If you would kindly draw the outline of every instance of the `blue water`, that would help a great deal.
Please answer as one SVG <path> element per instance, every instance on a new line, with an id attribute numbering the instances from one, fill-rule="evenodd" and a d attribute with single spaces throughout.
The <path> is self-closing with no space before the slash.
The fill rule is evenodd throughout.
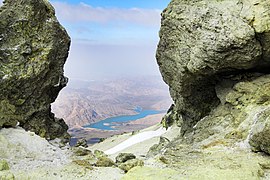
<path id="1" fill-rule="evenodd" d="M 161 111 L 151 110 L 144 110 L 137 108 L 136 107 L 136 112 L 140 113 L 139 114 L 133 115 L 124 116 L 120 116 L 109 118 L 106 119 L 83 127 L 88 128 L 94 128 L 104 130 L 116 130 L 111 126 L 116 126 L 115 122 L 117 123 L 121 122 L 125 122 L 132 121 L 143 118 L 149 115 L 157 114 L 161 113 Z M 105 126 L 104 124 L 105 122 Z"/>

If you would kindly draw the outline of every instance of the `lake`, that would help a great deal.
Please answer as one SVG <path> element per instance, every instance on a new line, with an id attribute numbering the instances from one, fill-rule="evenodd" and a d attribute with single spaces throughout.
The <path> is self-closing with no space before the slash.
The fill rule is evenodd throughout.
<path id="1" fill-rule="evenodd" d="M 138 112 L 139 114 L 134 115 L 120 116 L 108 118 L 104 120 L 100 121 L 99 122 L 84 126 L 86 128 L 94 128 L 104 130 L 116 130 L 111 126 L 117 126 L 116 122 L 117 123 L 120 123 L 137 120 L 145 117 L 149 115 L 152 115 L 161 113 L 161 111 L 151 110 L 143 110 L 139 111 L 139 110 L 135 112 Z"/>

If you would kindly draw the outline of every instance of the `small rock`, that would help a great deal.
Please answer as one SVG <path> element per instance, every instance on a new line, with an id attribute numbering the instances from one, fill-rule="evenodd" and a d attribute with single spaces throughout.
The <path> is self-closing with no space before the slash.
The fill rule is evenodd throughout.
<path id="1" fill-rule="evenodd" d="M 74 160 L 73 162 L 78 165 L 87 168 L 85 169 L 93 170 L 93 168 L 90 162 L 86 160 Z"/>
<path id="2" fill-rule="evenodd" d="M 134 154 L 130 153 L 120 153 L 116 158 L 116 163 L 123 163 L 129 160 L 137 158 L 136 157 Z"/>
<path id="3" fill-rule="evenodd" d="M 76 148 L 72 148 L 73 153 L 77 156 L 85 156 L 90 155 L 94 156 L 92 152 L 90 152 L 92 151 L 85 148 L 79 147 L 74 147 Z"/>
<path id="4" fill-rule="evenodd" d="M 104 152 L 99 150 L 95 150 L 94 153 L 94 154 L 97 158 L 102 157 L 107 157 L 107 156 Z"/>
<path id="5" fill-rule="evenodd" d="M 75 147 L 77 147 L 81 146 L 87 148 L 88 147 L 87 140 L 84 138 L 80 139 L 79 139 L 76 144 Z"/>
<path id="6" fill-rule="evenodd" d="M 161 136 L 160 139 L 159 144 L 154 144 L 149 150 L 147 154 L 147 156 L 151 157 L 156 155 L 170 143 L 170 140 L 168 138 L 164 137 Z"/>
<path id="7" fill-rule="evenodd" d="M 10 169 L 7 161 L 5 160 L 0 160 L 0 171 L 7 170 L 9 170 Z"/>
<path id="8" fill-rule="evenodd" d="M 103 156 L 101 158 L 100 156 L 95 164 L 97 167 L 111 167 L 115 165 L 115 163 L 110 158 Z"/>
<path id="9" fill-rule="evenodd" d="M 136 159 L 132 159 L 127 161 L 126 162 L 119 165 L 118 167 L 126 172 L 127 172 L 131 169 L 137 166 L 144 166 L 144 162 L 142 160 Z"/>
<path id="10" fill-rule="evenodd" d="M 99 144 L 100 143 L 106 140 L 106 138 L 100 138 L 99 140 Z"/>
<path id="11" fill-rule="evenodd" d="M 270 108 L 267 108 L 260 112 L 255 118 L 257 118 L 256 121 L 256 122 L 253 126 L 250 133 L 249 143 L 251 146 L 253 151 L 261 151 L 270 154 L 270 113 Z"/>
<path id="12" fill-rule="evenodd" d="M 139 133 L 141 131 L 137 130 L 136 131 L 132 131 L 132 134 L 130 135 L 135 135 Z"/>
<path id="13" fill-rule="evenodd" d="M 174 122 L 177 122 L 177 112 L 173 109 L 175 109 L 175 105 L 173 103 L 168 110 L 166 114 L 162 119 L 161 123 L 164 128 L 166 128 L 166 130 L 174 124 Z"/>
<path id="14" fill-rule="evenodd" d="M 161 156 L 160 155 L 159 160 L 165 164 L 169 164 L 169 163 L 168 159 L 163 156 Z"/>

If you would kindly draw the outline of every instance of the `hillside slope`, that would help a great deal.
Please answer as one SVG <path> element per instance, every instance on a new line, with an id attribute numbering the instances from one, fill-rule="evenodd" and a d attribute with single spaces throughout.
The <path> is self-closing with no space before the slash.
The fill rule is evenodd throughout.
<path id="1" fill-rule="evenodd" d="M 137 114 L 136 109 L 140 107 L 146 110 L 152 110 L 165 111 L 170 105 L 172 103 L 169 95 L 167 86 L 162 81 L 159 77 L 138 77 L 136 78 L 127 78 L 93 81 L 81 81 L 75 80 L 70 82 L 69 86 L 62 91 L 56 101 L 52 106 L 53 111 L 57 117 L 63 117 L 68 125 L 70 129 L 86 125 L 111 117 L 123 115 L 132 115 Z"/>

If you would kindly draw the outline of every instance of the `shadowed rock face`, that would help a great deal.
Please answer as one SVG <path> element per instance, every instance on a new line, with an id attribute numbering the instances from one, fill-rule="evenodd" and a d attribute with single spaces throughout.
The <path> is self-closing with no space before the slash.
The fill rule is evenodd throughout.
<path id="1" fill-rule="evenodd" d="M 176 110 L 184 120 L 182 132 L 189 131 L 200 119 L 209 114 L 212 109 L 218 105 L 220 101 L 216 94 L 215 85 L 222 80 L 224 76 L 239 74 L 246 72 L 259 72 L 268 73 L 270 65 L 270 2 L 267 0 L 253 1 L 255 0 L 245 0 L 241 1 L 235 0 L 213 0 L 209 1 L 203 0 L 173 0 L 166 9 L 162 12 L 162 22 L 160 32 L 160 40 L 156 56 L 163 77 L 165 81 L 170 87 L 170 93 L 176 105 Z"/>
<path id="2" fill-rule="evenodd" d="M 33 131 L 37 134 L 48 139 L 52 139 L 57 137 L 68 138 L 69 136 L 66 132 L 68 128 L 63 120 L 55 118 L 51 110 L 50 104 L 54 102 L 60 90 L 67 85 L 67 79 L 63 74 L 63 67 L 68 54 L 70 43 L 70 39 L 67 33 L 59 23 L 56 18 L 54 9 L 47 0 L 6 0 L 0 10 L 0 103 L 0 127 L 13 127 L 18 123 L 27 130 Z"/>

